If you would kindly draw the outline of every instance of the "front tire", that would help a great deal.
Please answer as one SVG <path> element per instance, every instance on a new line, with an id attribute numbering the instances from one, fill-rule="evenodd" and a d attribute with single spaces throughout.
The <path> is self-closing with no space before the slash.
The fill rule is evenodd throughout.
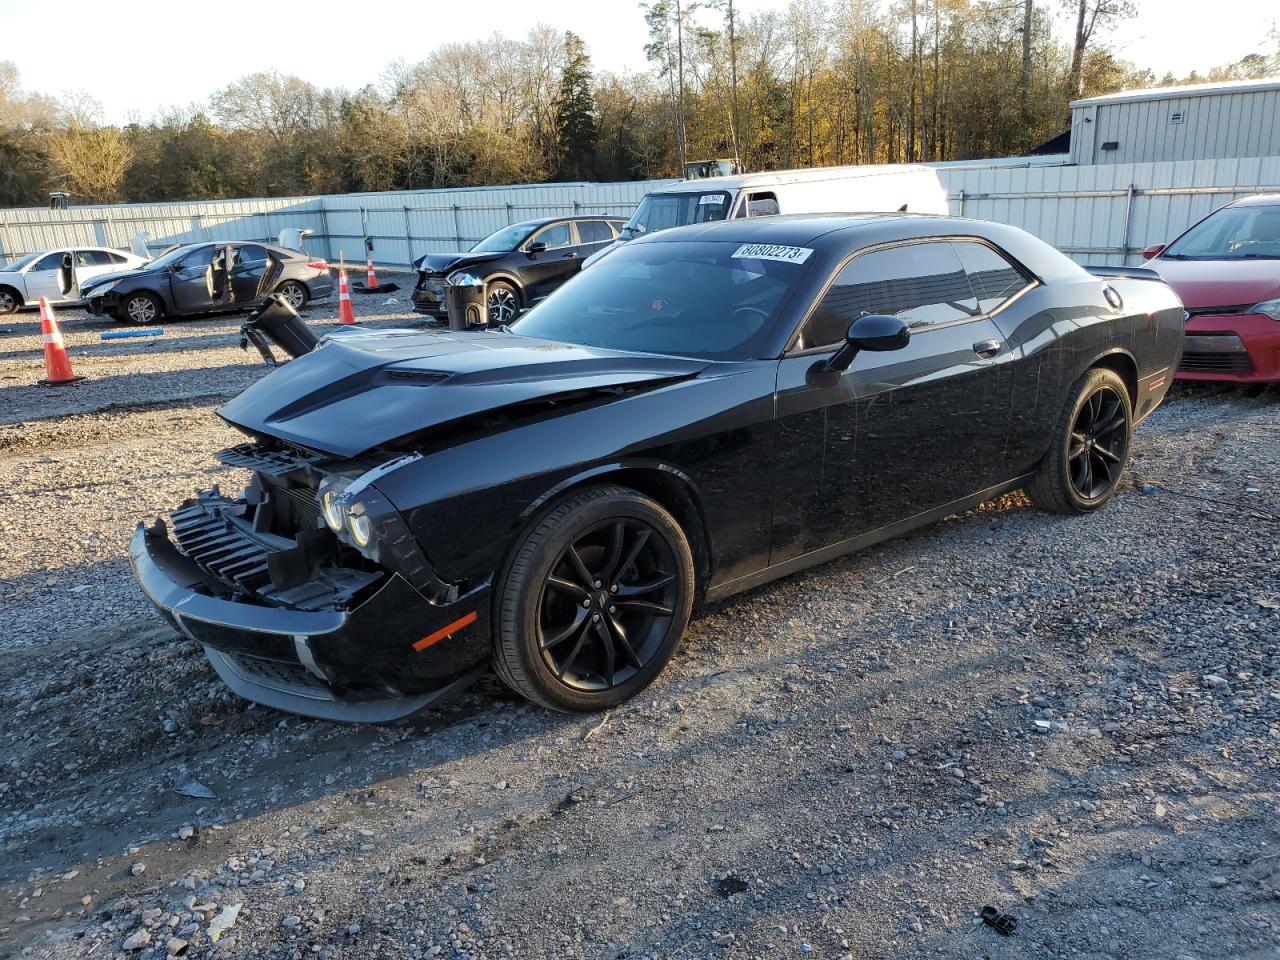
<path id="1" fill-rule="evenodd" d="M 135 293 L 127 296 L 119 307 L 118 319 L 142 325 L 152 323 L 160 319 L 164 312 L 162 303 L 154 295 L 147 293 Z"/>
<path id="2" fill-rule="evenodd" d="M 1133 419 L 1132 404 L 1127 387 L 1118 374 L 1107 368 L 1095 368 L 1088 371 L 1075 385 L 1068 403 L 1055 426 L 1052 445 L 1027 491 L 1033 503 L 1042 509 L 1062 514 L 1081 514 L 1093 512 L 1106 504 L 1118 487 L 1129 458 Z"/>
<path id="3" fill-rule="evenodd" d="M 21 295 L 14 289 L 10 287 L 0 287 L 0 315 L 10 314 L 16 311 L 24 304 Z"/>
<path id="4" fill-rule="evenodd" d="M 487 320 L 490 325 L 500 325 L 512 322 L 520 312 L 520 295 L 516 288 L 506 281 L 496 280 L 488 284 L 486 294 Z"/>
<path id="5" fill-rule="evenodd" d="M 657 503 L 634 490 L 603 485 L 577 493 L 547 512 L 516 546 L 504 572 L 497 601 L 494 661 L 496 671 L 507 685 L 533 702 L 565 712 L 592 712 L 616 706 L 648 687 L 672 657 L 688 623 L 694 594 L 694 565 L 688 541 L 676 520 Z"/>

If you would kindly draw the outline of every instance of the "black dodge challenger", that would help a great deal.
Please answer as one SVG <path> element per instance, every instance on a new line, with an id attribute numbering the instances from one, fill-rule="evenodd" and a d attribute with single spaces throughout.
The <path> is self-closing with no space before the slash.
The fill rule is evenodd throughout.
<path id="1" fill-rule="evenodd" d="M 506 329 L 463 333 L 348 329 L 274 371 L 218 411 L 250 439 L 219 454 L 224 463 L 253 472 L 242 495 L 205 491 L 133 538 L 130 555 L 140 586 L 180 632 L 200 643 L 226 684 L 246 698 L 302 714 L 383 722 L 408 714 L 467 685 L 490 666 L 522 695 L 552 708 L 587 711 L 611 706 L 643 690 L 669 661 L 695 607 L 903 533 L 1019 487 L 1049 511 L 1086 514 L 1114 494 L 1129 456 L 1132 428 L 1162 401 L 1182 350 L 1183 306 L 1158 278 L 1137 269 L 1097 277 L 1015 227 L 950 218 L 833 215 L 738 220 L 669 230 L 630 242 Z"/>

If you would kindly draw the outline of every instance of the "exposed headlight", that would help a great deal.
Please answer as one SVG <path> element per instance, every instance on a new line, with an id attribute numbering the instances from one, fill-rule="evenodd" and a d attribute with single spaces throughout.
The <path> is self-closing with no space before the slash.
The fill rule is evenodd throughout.
<path id="1" fill-rule="evenodd" d="M 369 545 L 372 535 L 372 525 L 369 517 L 362 507 L 358 513 L 353 510 L 348 510 L 347 517 L 347 525 L 348 531 L 354 543 L 358 548 L 363 549 Z"/>
<path id="2" fill-rule="evenodd" d="M 1280 298 L 1278 298 L 1258 303 L 1246 312 L 1261 314 L 1266 316 L 1274 320 L 1280 321 Z"/>
<path id="3" fill-rule="evenodd" d="M 446 277 L 446 283 L 450 285 L 459 286 L 482 286 L 485 282 L 472 274 L 463 271 L 459 271 L 451 274 Z"/>
<path id="4" fill-rule="evenodd" d="M 335 533 L 340 533 L 346 528 L 346 508 L 341 495 L 350 484 L 346 478 L 327 478 L 321 485 L 318 493 L 323 519 L 330 530 Z"/>
<path id="5" fill-rule="evenodd" d="M 116 280 L 92 287 L 88 292 L 89 296 L 99 296 L 111 290 L 117 286 L 120 281 Z"/>
<path id="6" fill-rule="evenodd" d="M 321 497 L 321 504 L 323 516 L 326 524 L 333 532 L 338 533 L 343 529 L 345 520 L 343 510 L 337 501 L 337 490 L 327 490 Z"/>

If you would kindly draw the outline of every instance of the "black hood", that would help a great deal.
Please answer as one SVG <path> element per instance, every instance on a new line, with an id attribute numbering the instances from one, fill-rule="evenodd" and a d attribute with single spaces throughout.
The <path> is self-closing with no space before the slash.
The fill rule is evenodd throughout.
<path id="1" fill-rule="evenodd" d="M 499 332 L 424 333 L 405 329 L 373 332 L 341 332 L 327 337 L 317 349 L 276 369 L 217 411 L 225 420 L 253 433 L 276 437 L 314 450 L 348 458 L 430 428 L 520 404 L 593 390 L 687 378 L 708 367 L 708 361 L 622 352 L 541 340 Z"/>
<path id="2" fill-rule="evenodd" d="M 421 257 L 413 263 L 419 271 L 442 273 L 450 272 L 474 265 L 495 261 L 511 255 L 512 251 L 505 252 L 476 252 L 441 254 L 431 254 Z"/>

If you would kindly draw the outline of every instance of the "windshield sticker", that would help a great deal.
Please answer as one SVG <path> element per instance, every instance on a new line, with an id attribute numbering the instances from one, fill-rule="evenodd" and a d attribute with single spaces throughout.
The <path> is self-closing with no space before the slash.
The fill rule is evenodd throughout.
<path id="1" fill-rule="evenodd" d="M 698 203 L 700 205 L 722 205 L 725 201 L 727 197 L 723 194 L 705 194 L 700 196 Z"/>
<path id="2" fill-rule="evenodd" d="M 812 249 L 792 246 L 764 244 L 744 244 L 734 252 L 733 257 L 737 258 L 760 259 L 799 264 L 805 262 L 812 253 Z"/>

